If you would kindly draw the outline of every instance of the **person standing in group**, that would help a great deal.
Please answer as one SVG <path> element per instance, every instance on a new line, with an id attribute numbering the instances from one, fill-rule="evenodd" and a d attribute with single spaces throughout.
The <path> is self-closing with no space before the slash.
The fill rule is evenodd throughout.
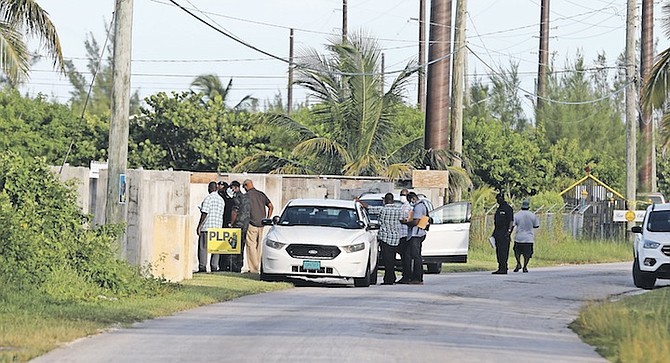
<path id="1" fill-rule="evenodd" d="M 218 193 L 217 182 L 213 181 L 208 184 L 208 190 L 209 194 L 205 198 L 199 207 L 201 214 L 196 231 L 199 237 L 198 248 L 198 272 L 206 272 L 207 260 L 207 230 L 214 228 L 221 228 L 223 224 L 224 205 L 224 201 Z M 218 270 L 219 260 L 219 255 L 213 254 L 210 263 L 210 269 L 213 273 Z"/>
<path id="2" fill-rule="evenodd" d="M 400 236 L 399 245 L 397 249 L 401 259 L 402 273 L 401 279 L 396 282 L 398 283 L 406 283 L 410 281 L 411 271 L 411 258 L 409 257 L 408 240 L 409 226 L 405 223 L 401 223 L 399 232 Z M 402 204 L 400 208 L 401 210 L 401 220 L 406 221 L 412 219 L 412 207 L 407 199 L 408 189 L 402 189 L 400 192 L 400 200 Z"/>
<path id="3" fill-rule="evenodd" d="M 218 181 L 218 191 L 219 195 L 223 198 L 225 207 L 224 206 L 224 211 L 222 228 L 227 228 L 230 223 L 231 214 L 233 202 L 232 201 L 232 192 L 229 185 L 226 181 Z M 218 255 L 219 263 L 219 271 L 231 271 L 232 267 L 232 255 L 224 254 Z"/>
<path id="4" fill-rule="evenodd" d="M 239 243 L 240 243 L 240 253 L 237 255 L 232 255 L 232 264 L 231 271 L 240 273 L 244 263 L 244 252 L 246 244 L 247 232 L 249 224 L 251 207 L 249 199 L 247 194 L 241 192 L 240 187 L 240 183 L 237 181 L 232 181 L 230 185 L 233 192 L 233 206 L 230 226 L 234 228 L 239 228 L 241 232 Z"/>
<path id="5" fill-rule="evenodd" d="M 527 266 L 531 257 L 532 257 L 534 248 L 534 230 L 540 226 L 539 220 L 536 214 L 530 211 L 529 208 L 530 202 L 527 200 L 523 200 L 520 211 L 514 214 L 514 224 L 516 227 L 513 249 L 516 261 L 516 266 L 513 272 L 517 272 L 522 268 L 524 273 L 528 272 Z M 520 259 L 521 254 L 524 258 L 523 266 L 520 264 Z"/>
<path id="6" fill-rule="evenodd" d="M 247 232 L 246 247 L 246 252 L 249 264 L 249 272 L 254 273 L 259 273 L 262 244 L 263 228 L 262 219 L 272 217 L 273 205 L 265 193 L 256 189 L 250 179 L 245 179 L 242 186 L 246 191 L 246 195 L 248 196 L 250 204 L 250 220 Z"/>
<path id="7" fill-rule="evenodd" d="M 404 283 L 411 284 L 423 284 L 423 263 L 421 251 L 422 243 L 425 240 L 426 232 L 423 228 L 419 228 L 418 223 L 422 218 L 428 216 L 428 211 L 426 205 L 420 201 L 416 193 L 412 192 L 408 192 L 407 198 L 413 208 L 412 211 L 412 218 L 407 220 L 408 226 L 411 226 L 408 231 L 408 235 L 407 250 L 406 254 L 411 264 L 411 273 L 408 281 L 403 281 Z"/>
<path id="8" fill-rule="evenodd" d="M 379 220 L 380 227 L 377 238 L 380 242 L 382 258 L 385 272 L 382 285 L 393 285 L 395 282 L 395 258 L 400 240 L 400 231 L 402 212 L 400 208 L 394 205 L 394 198 L 392 193 L 387 193 L 384 197 L 384 204 L 379 213 Z"/>
<path id="9" fill-rule="evenodd" d="M 514 217 L 512 207 L 505 201 L 503 193 L 501 192 L 497 194 L 496 199 L 498 206 L 495 212 L 494 221 L 494 230 L 492 235 L 495 240 L 495 245 L 498 268 L 493 274 L 507 274 L 510 241 L 510 237 L 514 227 Z"/>

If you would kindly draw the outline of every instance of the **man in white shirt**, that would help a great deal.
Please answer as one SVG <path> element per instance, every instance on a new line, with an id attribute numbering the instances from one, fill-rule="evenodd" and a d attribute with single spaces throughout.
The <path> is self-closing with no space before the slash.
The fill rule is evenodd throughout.
<path id="1" fill-rule="evenodd" d="M 225 205 L 223 198 L 218 194 L 218 187 L 217 182 L 213 181 L 208 184 L 208 191 L 209 193 L 200 206 L 201 216 L 196 231 L 199 237 L 198 248 L 198 272 L 206 272 L 207 260 L 207 230 L 214 228 L 222 228 Z M 219 254 L 213 254 L 209 269 L 213 272 L 217 271 L 219 267 Z"/>

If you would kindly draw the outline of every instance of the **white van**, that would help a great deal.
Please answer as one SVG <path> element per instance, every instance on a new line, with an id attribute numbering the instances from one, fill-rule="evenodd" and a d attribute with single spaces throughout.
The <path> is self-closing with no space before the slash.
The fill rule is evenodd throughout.
<path id="1" fill-rule="evenodd" d="M 435 208 L 425 196 L 418 196 L 426 204 L 429 210 L 429 215 L 433 220 L 422 246 L 422 252 L 423 262 L 426 266 L 427 273 L 440 273 L 443 262 L 460 263 L 466 263 L 469 245 L 469 239 L 471 212 L 471 202 L 461 202 L 451 203 Z M 362 195 L 359 200 L 369 206 L 382 206 L 385 193 L 371 193 Z M 399 193 L 395 192 L 394 197 L 395 203 L 401 205 Z M 376 221 L 378 216 L 370 212 L 370 219 Z"/>

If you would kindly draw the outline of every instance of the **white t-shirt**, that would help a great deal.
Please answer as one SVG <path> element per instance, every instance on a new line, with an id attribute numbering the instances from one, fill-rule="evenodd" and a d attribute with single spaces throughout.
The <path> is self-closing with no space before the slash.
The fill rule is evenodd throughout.
<path id="1" fill-rule="evenodd" d="M 534 229 L 539 227 L 539 220 L 536 215 L 528 210 L 522 210 L 514 214 L 515 235 L 514 240 L 515 242 L 526 243 L 534 243 Z"/>

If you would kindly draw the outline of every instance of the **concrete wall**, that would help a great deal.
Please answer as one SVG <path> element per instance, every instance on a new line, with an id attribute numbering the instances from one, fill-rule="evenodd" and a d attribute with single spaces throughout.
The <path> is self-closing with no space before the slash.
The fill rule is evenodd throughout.
<path id="1" fill-rule="evenodd" d="M 196 229 L 200 216 L 199 206 L 207 194 L 207 184 L 211 181 L 242 182 L 246 179 L 251 179 L 257 189 L 265 192 L 274 205 L 274 215 L 280 214 L 284 205 L 292 198 L 318 198 L 351 199 L 365 192 L 383 193 L 398 190 L 393 183 L 380 178 L 367 177 L 317 176 L 295 175 L 198 173 L 166 171 L 128 170 L 127 175 L 128 190 L 127 209 L 127 226 L 126 235 L 121 244 L 120 256 L 135 265 L 150 266 L 154 275 L 162 276 L 171 281 L 179 281 L 192 277 L 192 271 L 197 270 L 197 240 Z M 93 214 L 95 224 L 104 224 L 107 176 L 106 170 L 101 170 L 98 179 L 89 179 L 88 168 L 65 167 L 61 175 L 62 180 L 78 180 L 77 185 L 78 200 L 84 212 Z M 444 195 L 444 188 L 415 188 L 417 192 L 425 194 L 437 206 L 441 205 Z"/>

